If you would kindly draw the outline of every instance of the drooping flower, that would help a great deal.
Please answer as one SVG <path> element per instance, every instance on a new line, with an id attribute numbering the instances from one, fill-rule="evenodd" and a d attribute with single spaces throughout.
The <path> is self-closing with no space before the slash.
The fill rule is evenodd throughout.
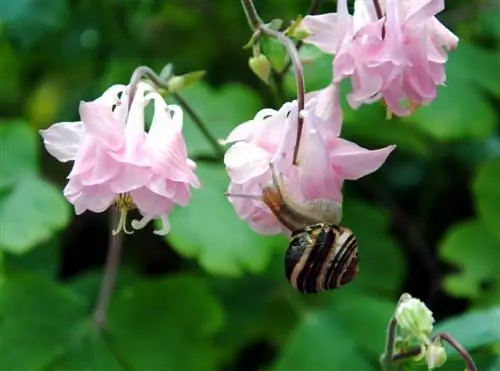
<path id="1" fill-rule="evenodd" d="M 228 136 L 224 142 L 234 144 L 227 150 L 224 160 L 230 179 L 228 194 L 251 195 L 260 195 L 262 185 L 269 183 L 271 179 L 270 162 L 286 183 L 287 193 L 300 203 L 316 199 L 325 199 L 340 203 L 342 202 L 341 188 L 344 180 L 354 180 L 371 173 L 381 166 L 395 146 L 372 151 L 361 147 L 349 141 L 339 138 L 342 117 L 339 106 L 332 106 L 331 102 L 339 102 L 330 96 L 337 94 L 333 85 L 309 95 L 306 104 L 305 110 L 300 113 L 304 121 L 297 162 L 293 165 L 293 155 L 297 131 L 298 106 L 296 101 L 285 103 L 279 110 L 265 109 L 258 112 L 254 118 L 237 126 Z M 256 198 L 228 197 L 239 217 L 247 221 L 254 230 L 262 234 L 288 233 L 264 203 Z"/>
<path id="2" fill-rule="evenodd" d="M 126 227 L 126 215 L 129 210 L 138 209 L 143 219 L 130 222 L 134 230 L 142 228 L 151 220 L 160 217 L 164 228 L 153 233 L 165 235 L 169 230 L 168 216 L 175 204 L 184 206 L 188 204 L 190 196 L 190 186 L 198 188 L 200 184 L 194 172 L 195 164 L 187 156 L 186 144 L 182 135 L 183 113 L 180 107 L 173 105 L 167 106 L 162 97 L 148 84 L 140 82 L 131 101 L 129 96 L 130 86 L 116 85 L 109 88 L 102 96 L 91 102 L 81 102 L 79 109 L 81 121 L 56 123 L 47 129 L 40 131 L 47 151 L 61 162 L 74 161 L 64 193 L 69 202 L 73 204 L 77 215 L 87 210 L 98 213 L 107 210 L 112 204 L 121 211 L 121 218 L 116 233 L 122 230 L 126 233 L 130 233 Z M 154 105 L 154 113 L 149 132 L 145 131 L 145 108 L 152 100 Z"/>
<path id="3" fill-rule="evenodd" d="M 336 55 L 333 62 L 333 82 L 337 83 L 346 78 L 351 77 L 352 92 L 347 96 L 350 106 L 357 109 L 361 104 L 374 102 L 382 98 L 390 111 L 400 116 L 409 115 L 415 107 L 432 102 L 436 97 L 438 85 L 444 85 L 446 78 L 444 65 L 447 60 L 447 51 L 455 49 L 459 39 L 434 16 L 444 9 L 444 0 L 379 0 L 382 16 L 379 20 L 373 0 L 355 0 L 353 15 L 349 14 L 346 0 L 338 0 L 337 5 L 337 12 L 313 16 L 306 16 L 302 21 L 302 26 L 307 28 L 312 34 L 303 41 L 312 44 L 325 52 Z"/>

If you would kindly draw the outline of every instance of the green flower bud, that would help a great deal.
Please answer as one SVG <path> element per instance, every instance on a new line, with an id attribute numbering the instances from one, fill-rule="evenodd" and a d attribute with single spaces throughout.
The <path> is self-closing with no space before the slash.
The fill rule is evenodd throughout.
<path id="1" fill-rule="evenodd" d="M 427 348 L 425 355 L 426 362 L 429 370 L 440 367 L 446 362 L 447 357 L 445 349 L 438 341 L 430 344 Z"/>
<path id="2" fill-rule="evenodd" d="M 168 83 L 168 92 L 173 93 L 194 84 L 203 78 L 205 74 L 205 71 L 195 71 L 179 76 L 175 76 L 169 79 L 167 85 Z"/>
<path id="3" fill-rule="evenodd" d="M 410 335 L 420 339 L 425 338 L 430 334 L 433 328 L 434 320 L 432 313 L 426 306 L 425 304 L 418 299 L 410 297 L 405 297 L 400 302 L 396 310 L 395 316 L 397 323 L 401 328 L 404 331 Z"/>
<path id="4" fill-rule="evenodd" d="M 249 59 L 249 65 L 252 71 L 264 82 L 268 85 L 271 69 L 271 65 L 269 61 L 265 55 L 261 54 L 260 55 L 254 56 Z"/>

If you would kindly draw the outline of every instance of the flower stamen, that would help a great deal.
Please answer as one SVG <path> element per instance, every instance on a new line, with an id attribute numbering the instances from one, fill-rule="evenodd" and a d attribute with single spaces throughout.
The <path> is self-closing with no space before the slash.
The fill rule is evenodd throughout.
<path id="1" fill-rule="evenodd" d="M 113 204 L 120 212 L 120 218 L 118 223 L 117 228 L 112 231 L 112 234 L 115 235 L 122 231 L 126 234 L 133 234 L 133 231 L 128 230 L 126 225 L 127 223 L 127 215 L 129 211 L 136 209 L 136 206 L 132 198 L 129 193 L 124 193 L 117 195 L 113 203 Z"/>

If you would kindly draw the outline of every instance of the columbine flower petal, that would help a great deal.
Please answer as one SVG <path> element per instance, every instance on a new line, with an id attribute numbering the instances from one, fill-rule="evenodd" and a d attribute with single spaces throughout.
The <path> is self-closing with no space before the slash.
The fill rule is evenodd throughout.
<path id="1" fill-rule="evenodd" d="M 73 161 L 75 158 L 83 140 L 84 133 L 82 121 L 76 122 L 64 122 L 55 124 L 44 130 L 40 130 L 40 134 L 42 135 L 46 149 L 50 154 L 61 162 Z"/>
<path id="2" fill-rule="evenodd" d="M 396 147 L 395 145 L 388 146 L 384 148 L 376 150 L 369 150 L 359 146 L 352 142 L 338 138 L 332 147 L 329 153 L 330 161 L 338 176 L 344 179 L 352 180 L 356 180 L 377 170 L 386 160 L 388 156 Z"/>

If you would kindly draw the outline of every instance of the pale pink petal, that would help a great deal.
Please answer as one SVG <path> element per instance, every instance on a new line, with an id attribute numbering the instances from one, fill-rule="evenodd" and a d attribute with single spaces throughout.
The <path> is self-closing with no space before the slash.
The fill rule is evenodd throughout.
<path id="1" fill-rule="evenodd" d="M 331 186 L 335 181 L 333 177 L 334 173 L 331 169 L 329 156 L 324 142 L 315 124 L 315 116 L 309 112 L 304 112 L 305 116 L 305 121 L 304 130 L 307 133 L 299 151 L 299 175 L 302 186 L 302 194 L 304 199 L 308 200 L 320 198 L 330 199 L 340 199 L 340 191 Z"/>
<path id="2" fill-rule="evenodd" d="M 120 100 L 118 96 L 118 95 L 124 91 L 125 91 L 126 86 L 121 84 L 116 84 L 107 89 L 102 95 L 93 101 L 93 103 L 94 103 L 106 106 L 111 110 L 114 105 L 118 104 L 119 100 Z"/>
<path id="3" fill-rule="evenodd" d="M 112 150 L 119 150 L 124 145 L 123 140 L 123 130 L 113 116 L 111 109 L 112 108 L 99 103 L 89 102 L 80 102 L 80 114 L 86 133 L 96 138 L 103 147 Z"/>
<path id="4" fill-rule="evenodd" d="M 343 117 L 340 102 L 340 87 L 335 84 L 329 84 L 326 88 L 306 94 L 306 108 L 315 114 L 314 115 L 323 120 L 328 126 L 328 130 L 324 133 L 322 132 L 322 136 L 326 141 L 325 134 L 332 135 L 335 137 L 339 136 L 341 131 Z M 323 131 L 321 125 L 319 125 L 317 130 Z"/>
<path id="5" fill-rule="evenodd" d="M 155 109 L 153 120 L 146 141 L 146 149 L 151 162 L 151 167 L 156 174 L 175 181 L 190 183 L 197 186 L 199 185 L 199 181 L 192 168 L 187 164 L 187 148 L 182 134 L 183 116 L 181 108 L 175 105 L 167 106 L 160 94 L 148 95 L 148 99 L 154 99 Z"/>
<path id="6" fill-rule="evenodd" d="M 85 173 L 79 175 L 78 178 L 81 183 L 86 186 L 90 186 L 95 185 L 102 184 L 107 182 L 114 178 L 118 173 L 120 169 L 121 165 L 112 159 L 106 151 L 98 150 L 96 157 L 95 157 L 93 165 L 91 169 Z"/>
<path id="7" fill-rule="evenodd" d="M 89 136 L 85 136 L 82 142 L 75 158 L 73 167 L 71 171 L 68 176 L 68 178 L 73 178 L 78 176 L 91 170 L 94 165 L 99 149 L 96 138 Z"/>
<path id="8" fill-rule="evenodd" d="M 410 1 L 411 7 L 408 11 L 405 22 L 408 26 L 412 27 L 418 26 L 430 20 L 435 15 L 443 11 L 445 7 L 444 0 L 419 0 L 417 1 Z"/>
<path id="9" fill-rule="evenodd" d="M 367 24 L 377 22 L 378 19 L 374 5 L 372 0 L 355 0 L 354 5 L 354 10 L 352 19 L 353 21 L 353 33 L 358 32 L 361 28 Z"/>
<path id="10" fill-rule="evenodd" d="M 76 122 L 65 122 L 57 123 L 44 130 L 39 131 L 43 139 L 46 150 L 54 157 L 61 162 L 73 161 L 76 157 L 79 148 L 82 142 L 84 134 L 83 125 L 81 121 Z"/>
<path id="11" fill-rule="evenodd" d="M 237 142 L 227 151 L 224 157 L 224 162 L 232 181 L 236 183 L 244 183 L 263 174 L 269 170 L 269 165 L 271 158 L 271 154 L 268 152 L 252 144 L 244 142 Z"/>
<path id="12" fill-rule="evenodd" d="M 143 187 L 150 182 L 154 175 L 149 168 L 142 167 L 129 164 L 122 164 L 120 167 L 120 170 L 116 175 L 109 183 L 110 189 L 117 193 L 125 193 Z"/>
<path id="13" fill-rule="evenodd" d="M 116 195 L 114 192 L 110 191 L 106 185 L 99 185 L 83 187 L 77 181 L 70 180 L 63 191 L 64 196 L 68 199 L 68 201 L 74 205 L 77 216 L 87 210 L 97 213 L 103 212 L 110 207 Z"/>
<path id="14" fill-rule="evenodd" d="M 327 13 L 329 14 L 313 15 L 315 16 L 308 15 L 301 21 L 301 25 L 310 31 L 312 34 L 305 39 L 304 42 L 314 45 L 326 53 L 335 54 L 337 51 L 338 46 L 337 41 L 339 37 L 337 25 L 337 19 L 338 17 L 336 13 Z"/>
<path id="15" fill-rule="evenodd" d="M 452 50 L 456 48 L 459 41 L 459 38 L 452 32 L 442 24 L 439 20 L 434 17 L 434 18 L 429 21 L 429 26 L 433 32 L 433 36 L 440 45 L 445 46 L 448 50 Z"/>
<path id="16" fill-rule="evenodd" d="M 144 110 L 147 103 L 146 99 L 144 97 L 144 85 L 140 85 L 137 89 L 130 108 L 126 122 L 125 131 L 125 141 L 126 149 L 124 155 L 123 153 L 122 161 L 139 166 L 149 166 L 149 162 L 145 152 L 145 143 L 146 139 Z"/>
<path id="17" fill-rule="evenodd" d="M 349 141 L 339 138 L 334 147 L 330 149 L 329 156 L 333 166 L 333 168 L 341 178 L 351 180 L 356 180 L 375 171 L 384 163 L 388 156 L 396 147 L 395 145 L 388 146 L 384 148 L 376 150 L 369 150 Z"/>
<path id="18" fill-rule="evenodd" d="M 155 193 L 144 187 L 131 191 L 130 194 L 133 200 L 140 212 L 144 215 L 160 215 L 165 214 L 171 212 L 174 205 L 171 200 Z"/>

